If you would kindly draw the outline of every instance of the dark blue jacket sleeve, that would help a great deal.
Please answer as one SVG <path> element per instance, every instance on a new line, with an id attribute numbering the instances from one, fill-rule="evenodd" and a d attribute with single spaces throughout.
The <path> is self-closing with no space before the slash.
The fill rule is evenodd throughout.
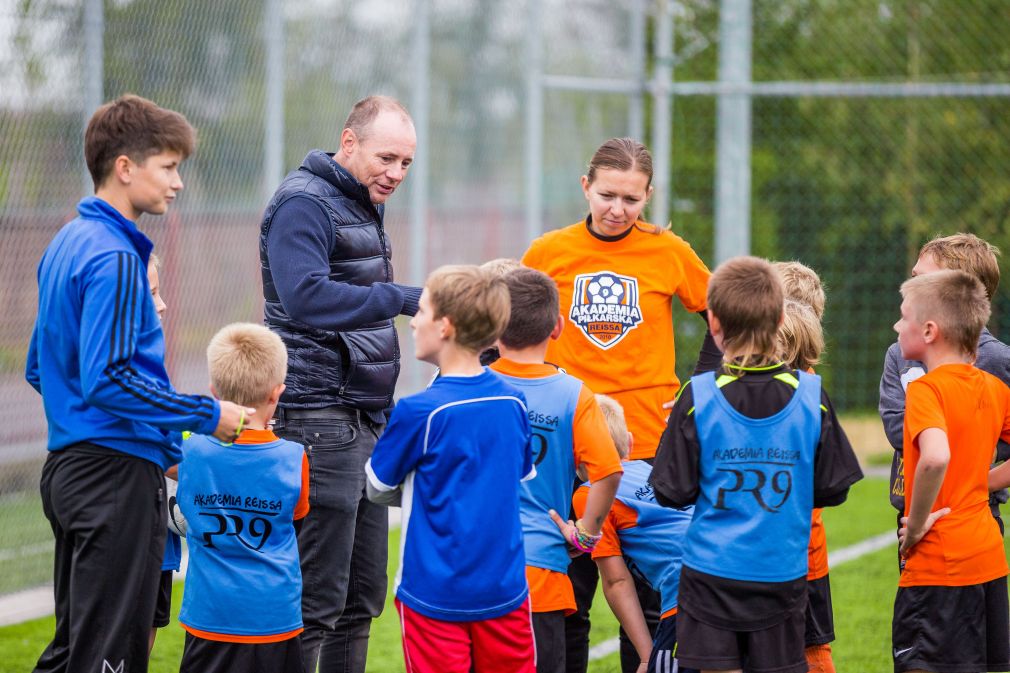
<path id="1" fill-rule="evenodd" d="M 144 303 L 152 301 L 143 283 L 146 273 L 138 256 L 118 250 L 94 259 L 85 270 L 79 353 L 80 378 L 83 399 L 89 404 L 116 416 L 152 425 L 167 430 L 189 430 L 202 434 L 213 434 L 221 414 L 219 404 L 210 397 L 180 394 L 170 387 L 139 372 L 134 365 Z"/>
<path id="2" fill-rule="evenodd" d="M 334 281 L 329 278 L 331 252 L 335 244 L 328 216 L 320 205 L 310 198 L 297 196 L 282 203 L 275 212 L 267 239 L 267 250 L 272 278 L 283 308 L 290 317 L 312 327 L 335 331 L 348 331 L 402 314 L 414 315 L 422 289 L 391 283 L 381 282 L 366 286 Z"/>

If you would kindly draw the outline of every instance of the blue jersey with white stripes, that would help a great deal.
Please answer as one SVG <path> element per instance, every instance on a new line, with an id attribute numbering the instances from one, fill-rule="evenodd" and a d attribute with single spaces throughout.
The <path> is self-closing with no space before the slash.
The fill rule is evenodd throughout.
<path id="1" fill-rule="evenodd" d="M 524 395 L 487 369 L 473 377 L 441 376 L 425 391 L 399 401 L 365 469 L 372 488 L 386 492 L 402 485 L 402 519 L 400 563 L 396 579 L 396 595 L 405 605 L 425 616 L 446 621 L 474 621 L 498 617 L 517 609 L 528 596 L 519 503 L 520 481 L 534 474 L 530 442 L 531 432 Z"/>
<path id="2" fill-rule="evenodd" d="M 220 414 L 219 405 L 209 397 L 179 394 L 171 387 L 164 363 L 165 347 L 161 325 L 155 310 L 147 278 L 147 266 L 153 243 L 129 220 L 103 200 L 91 196 L 78 203 L 79 217 L 66 224 L 49 244 L 38 267 L 39 300 L 38 315 L 29 345 L 25 378 L 42 396 L 48 424 L 48 449 L 54 452 L 85 441 L 154 462 L 164 469 L 181 461 L 180 431 L 191 430 L 201 434 L 213 434 Z"/>

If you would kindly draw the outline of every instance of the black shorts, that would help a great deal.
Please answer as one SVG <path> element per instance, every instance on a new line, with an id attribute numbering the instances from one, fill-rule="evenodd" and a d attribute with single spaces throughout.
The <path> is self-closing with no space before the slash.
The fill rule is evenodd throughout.
<path id="1" fill-rule="evenodd" d="M 942 586 L 899 587 L 895 601 L 892 628 L 892 651 L 895 672 L 922 669 L 939 673 L 974 673 L 978 671 L 1010 671 L 1010 606 L 1007 593 L 1007 578 L 1003 577 L 983 584 L 956 587 Z"/>
<path id="2" fill-rule="evenodd" d="M 180 666 L 180 673 L 247 673 L 253 671 L 269 671 L 273 673 L 304 673 L 304 662 L 300 636 L 274 643 L 235 643 L 214 641 L 198 638 L 187 632 L 185 638 L 184 652 Z"/>
<path id="3" fill-rule="evenodd" d="M 835 639 L 833 624 L 833 615 L 829 574 L 823 577 L 808 581 L 808 599 L 805 620 L 805 646 L 807 647 L 829 643 Z"/>
<path id="4" fill-rule="evenodd" d="M 153 624 L 153 628 L 163 628 L 169 625 L 171 618 L 171 610 L 173 579 L 173 570 L 162 570 L 159 584 Z"/>
<path id="5" fill-rule="evenodd" d="M 804 649 L 805 611 L 801 603 L 800 609 L 790 611 L 782 622 L 761 630 L 751 631 L 735 631 L 709 625 L 694 619 L 682 605 L 676 617 L 679 640 L 677 659 L 681 666 L 707 670 L 724 670 L 745 668 L 748 673 L 807 673 L 808 669 Z"/>
<path id="6" fill-rule="evenodd" d="M 532 622 L 537 654 L 536 667 L 537 673 L 565 673 L 566 668 L 565 649 L 565 610 L 559 610 L 545 612 L 532 612 Z"/>
<path id="7" fill-rule="evenodd" d="M 677 643 L 676 614 L 660 620 L 655 636 L 652 651 L 649 659 L 647 673 L 690 673 L 699 673 L 697 670 L 680 666 L 676 659 L 677 649 Z"/>

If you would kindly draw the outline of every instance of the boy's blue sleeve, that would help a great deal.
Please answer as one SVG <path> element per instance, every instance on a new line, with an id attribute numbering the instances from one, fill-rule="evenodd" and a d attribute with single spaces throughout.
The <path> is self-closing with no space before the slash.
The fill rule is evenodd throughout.
<path id="1" fill-rule="evenodd" d="M 427 418 L 417 410 L 413 409 L 407 400 L 401 400 L 394 409 L 388 425 L 376 444 L 371 457 L 366 464 L 366 473 L 369 483 L 376 491 L 384 492 L 396 489 L 417 466 L 423 455 L 423 442 Z"/>
<path id="2" fill-rule="evenodd" d="M 93 260 L 84 272 L 82 299 L 81 330 L 79 347 L 81 392 L 85 402 L 114 415 L 168 430 L 191 430 L 200 434 L 214 434 L 220 415 L 220 408 L 217 402 L 206 396 L 178 394 L 174 389 L 140 373 L 133 365 L 145 302 L 151 301 L 144 284 L 146 271 L 137 255 L 115 250 Z"/>
<path id="3" fill-rule="evenodd" d="M 41 394 L 41 381 L 39 373 L 39 365 L 37 348 L 36 343 L 38 326 L 36 324 L 33 330 L 29 345 L 26 363 L 26 367 L 25 376 L 26 380 L 37 392 Z"/>

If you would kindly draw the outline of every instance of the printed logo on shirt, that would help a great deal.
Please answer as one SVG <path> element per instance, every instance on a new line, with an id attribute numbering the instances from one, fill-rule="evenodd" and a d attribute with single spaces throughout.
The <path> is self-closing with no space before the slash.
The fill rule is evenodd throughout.
<path id="1" fill-rule="evenodd" d="M 606 350 L 616 345 L 643 320 L 639 303 L 639 286 L 636 278 L 617 274 L 610 271 L 594 272 L 575 276 L 572 303 L 569 318 L 585 335 L 592 342 L 602 349 Z"/>
<path id="2" fill-rule="evenodd" d="M 123 673 L 125 664 L 125 660 L 121 659 L 117 666 L 113 667 L 113 666 L 107 659 L 103 659 L 102 673 Z"/>
<path id="3" fill-rule="evenodd" d="M 921 367 L 917 366 L 913 366 L 900 375 L 900 379 L 903 390 L 907 392 L 907 387 L 909 383 L 921 377 L 925 374 L 925 370 Z"/>

